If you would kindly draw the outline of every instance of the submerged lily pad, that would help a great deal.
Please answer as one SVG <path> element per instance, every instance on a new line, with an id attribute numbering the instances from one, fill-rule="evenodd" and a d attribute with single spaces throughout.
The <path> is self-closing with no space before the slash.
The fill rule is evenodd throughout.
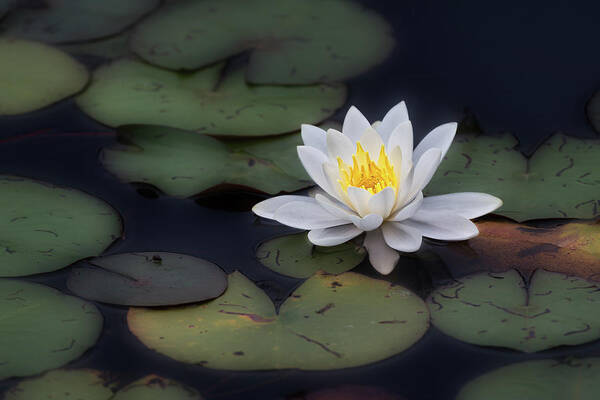
<path id="1" fill-rule="evenodd" d="M 166 68 L 192 70 L 227 58 L 245 51 L 251 51 L 247 76 L 249 81 L 254 83 L 299 84 L 343 80 L 363 72 L 384 60 L 390 52 L 394 43 L 390 26 L 382 17 L 350 1 L 330 0 L 325 2 L 317 0 L 290 0 L 278 2 L 267 0 L 209 0 L 205 1 L 180 1 L 169 4 L 137 26 L 131 42 L 132 49 L 148 62 Z"/>
<path id="2" fill-rule="evenodd" d="M 117 212 L 110 206 L 101 200 L 74 189 L 60 187 L 20 177 L 0 175 L 0 250 L 0 277 L 21 276 L 52 271 L 63 268 L 82 258 L 99 255 L 103 251 L 121 234 L 121 221 Z"/>
<path id="3" fill-rule="evenodd" d="M 216 265 L 205 260 L 187 255 L 161 252 L 148 252 L 144 253 L 129 253 L 106 256 L 85 261 L 84 266 L 77 267 L 72 270 L 67 283 L 68 288 L 77 295 L 92 300 L 121 305 L 144 306 L 161 306 L 182 304 L 202 301 L 219 296 L 226 289 L 227 281 L 225 273 Z"/>
<path id="4" fill-rule="evenodd" d="M 592 281 L 600 281 L 600 223 L 596 221 L 592 222 L 573 222 L 551 227 L 536 227 L 505 221 L 481 221 L 476 223 L 480 234 L 467 242 L 468 252 L 462 251 L 464 248 L 461 244 L 446 246 L 438 252 L 444 257 L 454 263 L 477 264 L 493 271 L 504 271 L 515 268 L 527 275 L 537 269 L 542 268 L 551 271 L 574 275 Z"/>
<path id="5" fill-rule="evenodd" d="M 0 76 L 2 76 L 2 95 L 0 99 L 0 115 L 12 115 L 26 113 L 47 106 L 76 93 L 82 89 L 88 81 L 88 73 L 85 67 L 58 49 L 39 43 L 22 40 L 0 38 Z"/>
<path id="6" fill-rule="evenodd" d="M 544 142 L 529 160 L 522 153 L 515 149 L 518 141 L 509 133 L 499 137 L 465 134 L 456 138 L 440 167 L 426 190 L 428 195 L 470 191 L 490 193 L 502 199 L 505 205 L 493 212 L 520 221 L 545 218 L 592 218 L 600 215 L 600 169 L 597 164 L 600 153 L 600 141 L 593 139 L 582 139 L 556 134 Z"/>
<path id="7" fill-rule="evenodd" d="M 107 382 L 103 374 L 99 371 L 88 369 L 82 369 L 78 370 L 56 370 L 48 372 L 41 376 L 24 380 L 7 392 L 4 396 L 3 400 L 84 400 L 108 400 L 112 398 L 116 384 Z"/>
<path id="8" fill-rule="evenodd" d="M 401 352 L 413 345 L 427 331 L 429 319 L 427 308 L 421 299 L 403 287 L 350 272 L 335 276 L 322 273 L 314 275 L 304 282 L 281 306 L 278 313 L 267 295 L 239 272 L 229 275 L 229 285 L 225 294 L 219 298 L 204 304 L 165 309 L 131 308 L 128 314 L 129 328 L 146 346 L 179 361 L 206 366 L 210 368 L 234 370 L 260 370 L 297 368 L 307 370 L 325 370 L 363 365 L 380 360 Z"/>
<path id="9" fill-rule="evenodd" d="M 534 273 L 528 287 L 515 269 L 502 273 L 479 273 L 467 276 L 450 285 L 436 289 L 428 299 L 433 325 L 448 335 L 471 344 L 506 347 L 526 352 L 535 352 L 562 345 L 576 345 L 600 339 L 600 288 L 585 280 L 539 269 Z"/>
<path id="10" fill-rule="evenodd" d="M 202 396 L 195 390 L 180 383 L 154 375 L 150 375 L 128 385 L 117 392 L 110 400 L 202 400 Z"/>
<path id="11" fill-rule="evenodd" d="M 263 192 L 274 194 L 284 191 L 290 192 L 314 185 L 302 167 L 296 153 L 296 145 L 302 143 L 299 133 L 266 139 L 247 140 L 243 146 L 238 141 L 234 144 L 227 144 L 208 136 L 178 129 L 153 126 L 132 126 L 118 129 L 119 139 L 123 144 L 103 149 L 100 156 L 103 166 L 124 182 L 152 184 L 168 195 L 178 197 L 189 197 L 220 185 L 233 185 L 247 187 Z M 254 155 L 260 143 L 280 149 L 278 153 L 270 153 L 267 158 Z"/>
<path id="12" fill-rule="evenodd" d="M 600 396 L 600 358 L 573 358 L 562 361 L 552 360 L 542 360 L 530 361 L 509 365 L 487 373 L 473 380 L 463 387 L 455 400 L 526 400 L 597 400 Z"/>
<path id="13" fill-rule="evenodd" d="M 0 23 L 0 29 L 5 35 L 50 43 L 78 42 L 108 36 L 119 32 L 132 24 L 159 5 L 160 0 L 101 0 L 44 0 L 45 7 L 19 8 L 11 13 L 7 18 Z"/>
<path id="14" fill-rule="evenodd" d="M 265 266 L 281 274 L 297 278 L 307 278 L 319 270 L 332 274 L 339 274 L 350 270 L 362 262 L 366 253 L 363 247 L 351 241 L 337 246 L 326 247 L 316 246 L 308 241 L 307 234 L 303 232 L 279 237 L 261 243 L 256 252 L 257 259 Z"/>
<path id="15" fill-rule="evenodd" d="M 212 135 L 237 136 L 263 136 L 295 131 L 304 123 L 314 124 L 324 120 L 345 103 L 346 89 L 342 84 L 291 87 L 287 86 L 248 86 L 244 80 L 244 71 L 240 69 L 234 70 L 222 77 L 222 63 L 194 72 L 179 73 L 161 69 L 138 61 L 120 60 L 99 68 L 94 72 L 91 84 L 87 90 L 76 99 L 81 109 L 95 119 L 109 126 L 117 126 L 131 124 L 153 124 L 191 130 Z"/>
<path id="16" fill-rule="evenodd" d="M 59 291 L 39 284 L 7 279 L 0 279 L 0 380 L 10 377 L 34 375 L 50 369 L 59 367 L 79 357 L 88 349 L 94 345 L 100 334 L 103 322 L 103 318 L 95 306 L 75 297 L 64 295 Z"/>

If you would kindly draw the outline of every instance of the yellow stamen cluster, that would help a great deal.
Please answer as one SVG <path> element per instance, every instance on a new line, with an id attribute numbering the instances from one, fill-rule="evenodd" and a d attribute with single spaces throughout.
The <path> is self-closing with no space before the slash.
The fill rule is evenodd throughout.
<path id="1" fill-rule="evenodd" d="M 352 157 L 353 161 L 352 165 L 348 165 L 339 157 L 337 158 L 340 178 L 338 181 L 346 194 L 349 186 L 359 187 L 368 191 L 372 194 L 378 193 L 387 187 L 392 187 L 397 191 L 398 184 L 396 175 L 394 171 L 394 167 L 390 161 L 382 144 L 377 162 L 372 161 L 368 152 L 364 150 L 360 142 L 357 142 L 357 148 L 356 152 Z"/>

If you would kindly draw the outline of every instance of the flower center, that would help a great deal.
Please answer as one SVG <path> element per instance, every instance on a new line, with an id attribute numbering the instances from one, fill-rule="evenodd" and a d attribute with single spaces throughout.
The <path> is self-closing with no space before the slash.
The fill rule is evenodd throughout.
<path id="1" fill-rule="evenodd" d="M 376 162 L 371 159 L 369 153 L 363 149 L 361 143 L 357 142 L 357 148 L 356 152 L 352 157 L 353 160 L 352 165 L 348 165 L 339 157 L 337 158 L 340 178 L 338 181 L 346 194 L 349 186 L 362 188 L 374 195 L 387 187 L 392 187 L 397 191 L 398 184 L 396 175 L 394 171 L 394 167 L 389 160 L 388 156 L 385 151 L 385 147 L 382 145 Z"/>

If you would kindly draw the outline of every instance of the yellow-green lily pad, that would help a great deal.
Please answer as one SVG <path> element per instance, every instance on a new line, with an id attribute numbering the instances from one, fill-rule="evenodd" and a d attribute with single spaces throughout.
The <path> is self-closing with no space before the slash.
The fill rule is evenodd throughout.
<path id="1" fill-rule="evenodd" d="M 108 36 L 119 32 L 131 25 L 159 5 L 160 0 L 101 0 L 45 0 L 42 7 L 37 4 L 30 8 L 22 6 L 16 9 L 0 23 L 0 30 L 6 35 L 49 43 L 67 43 L 84 41 Z"/>
<path id="2" fill-rule="evenodd" d="M 94 72 L 90 86 L 76 100 L 81 109 L 93 118 L 109 126 L 118 126 L 132 124 L 144 124 L 168 126 L 212 135 L 235 136 L 264 136 L 296 131 L 302 123 L 314 124 L 325 120 L 344 104 L 346 97 L 346 88 L 341 84 L 322 84 L 293 87 L 287 86 L 249 86 L 244 79 L 244 70 L 236 69 L 222 76 L 222 63 L 194 72 L 174 72 L 155 67 L 142 62 L 125 59 L 100 67 Z"/>
<path id="3" fill-rule="evenodd" d="M 365 257 L 366 253 L 363 247 L 351 241 L 336 246 L 326 247 L 313 245 L 308 239 L 306 233 L 297 233 L 268 240 L 260 244 L 256 251 L 256 258 L 265 266 L 281 274 L 297 278 L 307 278 L 319 270 L 332 274 L 339 274 L 350 270 L 362 262 Z"/>
<path id="4" fill-rule="evenodd" d="M 487 373 L 471 381 L 460 390 L 456 400 L 564 400 L 597 400 L 600 396 L 600 358 L 571 358 L 563 360 L 539 360 L 523 362 L 506 366 Z"/>
<path id="5" fill-rule="evenodd" d="M 166 309 L 131 308 L 128 314 L 129 328 L 138 339 L 151 349 L 182 362 L 201 365 L 210 368 L 232 370 L 262 370 L 295 368 L 307 370 L 325 370 L 365 365 L 402 352 L 419 340 L 428 328 L 429 316 L 426 305 L 420 298 L 403 287 L 350 272 L 337 275 L 318 273 L 307 280 L 280 306 L 278 313 L 267 295 L 238 271 L 229 276 L 229 286 L 224 295 L 207 303 Z"/>
<path id="6" fill-rule="evenodd" d="M 501 273 L 478 273 L 466 276 L 452 284 L 436 289 L 427 300 L 431 312 L 432 324 L 448 335 L 465 342 L 485 346 L 505 347 L 525 352 L 536 352 L 563 345 L 576 345 L 600 339 L 600 288 L 591 282 L 575 277 L 538 269 L 527 284 L 516 270 Z"/>
<path id="7" fill-rule="evenodd" d="M 0 277 L 22 276 L 58 270 L 86 257 L 97 256 L 121 235 L 122 226 L 120 216 L 112 207 L 103 201 L 77 190 L 53 185 L 21 177 L 0 175 L 0 269 Z"/>
<path id="8" fill-rule="evenodd" d="M 136 27 L 131 44 L 132 49 L 145 60 L 155 65 L 172 69 L 193 70 L 222 60 L 245 51 L 250 51 L 247 77 L 250 82 L 264 84 L 302 84 L 340 81 L 356 75 L 383 61 L 389 54 L 394 44 L 390 26 L 383 17 L 350 1 L 338 0 L 290 0 L 284 1 L 256 0 L 221 0 L 191 1 L 172 2 Z"/>
<path id="9" fill-rule="evenodd" d="M 101 162 L 105 168 L 124 182 L 151 184 L 170 196 L 181 197 L 191 197 L 214 187 L 240 186 L 271 194 L 294 191 L 314 185 L 304 170 L 296 153 L 296 146 L 302 142 L 299 133 L 268 138 L 247 140 L 243 142 L 225 143 L 211 137 L 196 133 L 172 128 L 153 126 L 131 126 L 119 129 L 118 133 L 121 144 L 103 149 L 100 155 Z M 279 152 L 270 152 L 268 148 L 279 149 Z"/>
<path id="10" fill-rule="evenodd" d="M 39 284 L 10 279 L 0 279 L 0 379 L 34 375 L 50 369 L 59 367 L 79 357 L 87 350 L 94 345 L 100 334 L 103 323 L 103 318 L 95 306 L 75 297 L 65 295 L 59 291 Z"/>
<path id="11" fill-rule="evenodd" d="M 0 115 L 13 115 L 26 113 L 47 106 L 72 95 L 80 91 L 88 81 L 88 73 L 85 67 L 65 53 L 55 48 L 40 43 L 17 39 L 0 38 L 0 76 L 2 76 L 2 95 L 0 99 Z"/>
<path id="12" fill-rule="evenodd" d="M 598 162 L 600 155 L 600 141 L 596 139 L 583 139 L 557 134 L 545 141 L 529 159 L 516 149 L 517 140 L 510 134 L 495 137 L 480 135 L 464 134 L 457 136 L 445 158 L 426 190 L 426 194 L 432 195 L 459 192 L 481 192 L 493 194 L 503 200 L 503 207 L 493 212 L 519 221 L 550 218 L 593 218 L 600 215 L 600 169 Z"/>

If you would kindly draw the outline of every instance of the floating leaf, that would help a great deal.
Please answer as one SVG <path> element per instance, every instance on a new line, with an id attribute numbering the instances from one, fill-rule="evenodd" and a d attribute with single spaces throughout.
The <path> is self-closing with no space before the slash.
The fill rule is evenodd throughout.
<path id="1" fill-rule="evenodd" d="M 106 203 L 96 198 L 76 190 L 52 185 L 24 178 L 0 175 L 0 250 L 0 276 L 22 276 L 52 271 L 65 267 L 82 258 L 98 255 L 114 241 L 121 233 L 121 220 L 116 211 Z"/>
<path id="2" fill-rule="evenodd" d="M 74 297 L 65 295 L 56 290 L 39 284 L 7 279 L 0 279 L 0 380 L 10 377 L 34 375 L 44 371 L 61 366 L 79 357 L 88 349 L 94 345 L 100 334 L 104 320 L 94 305 Z"/>
<path id="3" fill-rule="evenodd" d="M 266 139 L 247 140 L 245 144 L 250 150 L 246 152 L 239 142 L 229 145 L 208 136 L 172 128 L 152 126 L 131 126 L 118 129 L 119 139 L 126 144 L 103 149 L 100 158 L 104 167 L 123 181 L 127 182 L 152 184 L 168 195 L 179 197 L 189 197 L 220 185 L 233 185 L 246 187 L 272 194 L 295 191 L 314 184 L 306 174 L 296 154 L 296 145 L 302 141 L 299 133 Z M 265 144 L 280 149 L 278 153 L 269 154 L 269 159 L 256 156 L 250 152 L 255 152 L 257 144 Z"/>
<path id="4" fill-rule="evenodd" d="M 101 372 L 89 369 L 82 369 L 78 370 L 56 370 L 48 372 L 41 376 L 24 380 L 7 392 L 2 400 L 44 400 L 48 399 L 57 400 L 107 400 L 111 399 L 114 393 L 115 384 L 106 382 Z"/>
<path id="5" fill-rule="evenodd" d="M 116 393 L 110 400 L 201 400 L 202 398 L 197 391 L 189 387 L 183 385 L 175 381 L 166 379 L 155 375 L 149 375 L 125 387 Z"/>
<path id="6" fill-rule="evenodd" d="M 0 38 L 0 76 L 2 76 L 2 95 L 0 99 L 0 115 L 12 115 L 26 113 L 49 105 L 78 92 L 84 87 L 88 80 L 88 73 L 85 67 L 58 49 L 39 43 L 12 39 Z"/>
<path id="7" fill-rule="evenodd" d="M 521 276 L 514 270 L 502 273 L 479 273 L 463 277 L 455 283 L 435 290 L 428 299 L 433 324 L 444 333 L 463 341 L 479 345 L 506 347 L 526 352 L 535 352 L 562 345 L 576 345 L 592 341 L 600 338 L 600 288 L 585 280 L 539 269 L 534 273 L 527 287 Z"/>
<path id="8" fill-rule="evenodd" d="M 506 366 L 485 374 L 473 380 L 463 387 L 458 395 L 456 400 L 552 400 L 597 400 L 600 396 L 600 358 L 582 358 L 562 361 L 550 360 L 538 360 L 519 363 Z"/>
<path id="9" fill-rule="evenodd" d="M 225 273 L 216 265 L 205 260 L 187 255 L 161 252 L 148 252 L 144 253 L 126 253 L 95 258 L 85 262 L 84 266 L 77 267 L 72 270 L 67 283 L 68 288 L 77 295 L 92 300 L 121 305 L 144 306 L 159 306 L 183 304 L 202 301 L 219 296 L 226 289 L 227 281 Z"/>
<path id="10" fill-rule="evenodd" d="M 600 91 L 597 91 L 592 97 L 587 104 L 586 108 L 588 120 L 596 131 L 600 134 Z"/>
<path id="11" fill-rule="evenodd" d="M 256 249 L 256 256 L 263 265 L 281 274 L 297 278 L 307 278 L 319 270 L 332 274 L 339 274 L 347 271 L 360 264 L 365 257 L 365 249 L 351 241 L 337 246 L 327 247 L 316 246 L 308 241 L 307 234 L 303 232 L 279 237 L 264 242 Z"/>
<path id="12" fill-rule="evenodd" d="M 93 56 L 108 59 L 114 59 L 123 57 L 130 54 L 129 46 L 130 30 L 129 30 L 117 35 L 89 42 L 63 45 L 60 46 L 61 49 L 71 54 L 78 55 Z"/>
<path id="13" fill-rule="evenodd" d="M 166 68 L 194 70 L 248 50 L 251 52 L 247 77 L 252 83 L 301 84 L 343 80 L 363 72 L 384 60 L 390 52 L 394 43 L 390 26 L 382 17 L 349 1 L 331 0 L 324 2 L 316 0 L 290 0 L 282 2 L 275 2 L 268 0 L 210 0 L 201 2 L 193 1 L 179 1 L 168 5 L 136 27 L 131 44 L 133 50 L 150 63 Z"/>
<path id="14" fill-rule="evenodd" d="M 244 82 L 243 70 L 238 69 L 221 78 L 222 63 L 196 72 L 176 73 L 131 60 L 121 60 L 98 68 L 94 73 L 90 87 L 76 99 L 83 111 L 99 121 L 110 126 L 133 124 L 147 124 L 168 126 L 216 135 L 233 136 L 263 136 L 295 131 L 304 123 L 317 123 L 326 119 L 345 103 L 346 89 L 342 84 L 328 85 L 324 84 L 298 87 L 280 86 L 249 86 Z"/>
<path id="15" fill-rule="evenodd" d="M 592 218 L 600 215 L 600 169 L 597 164 L 600 153 L 600 141 L 591 139 L 581 139 L 558 134 L 545 141 L 530 159 L 526 159 L 515 147 L 518 141 L 509 133 L 498 137 L 480 136 L 465 134 L 456 138 L 447 155 L 427 189 L 428 195 L 470 191 L 490 193 L 501 198 L 505 204 L 496 213 L 519 221 L 543 218 Z"/>
<path id="16" fill-rule="evenodd" d="M 464 252 L 461 244 L 446 246 L 439 252 L 445 258 L 452 258 L 452 262 L 458 262 L 481 265 L 493 271 L 504 271 L 515 268 L 527 275 L 537 269 L 543 268 L 547 270 L 573 275 L 592 281 L 600 281 L 600 222 L 572 222 L 553 227 L 534 227 L 506 221 L 481 221 L 476 223 L 480 234 L 467 242 L 468 252 Z"/>
<path id="17" fill-rule="evenodd" d="M 229 276 L 229 285 L 225 294 L 219 298 L 204 304 L 165 309 L 131 308 L 128 314 L 129 328 L 147 347 L 180 361 L 218 369 L 241 370 L 261 370 L 295 368 L 310 370 L 325 370 L 363 365 L 386 358 L 403 351 L 415 343 L 427 331 L 429 318 L 427 308 L 421 299 L 403 287 L 350 272 L 335 276 L 322 273 L 314 275 L 304 282 L 281 306 L 278 314 L 268 296 L 240 273 L 236 272 Z"/>
<path id="18" fill-rule="evenodd" d="M 0 30 L 7 35 L 50 43 L 78 42 L 108 36 L 119 32 L 132 24 L 156 7 L 160 0 L 101 0 L 44 0 L 45 7 L 20 8 L 12 12 L 0 25 Z"/>

